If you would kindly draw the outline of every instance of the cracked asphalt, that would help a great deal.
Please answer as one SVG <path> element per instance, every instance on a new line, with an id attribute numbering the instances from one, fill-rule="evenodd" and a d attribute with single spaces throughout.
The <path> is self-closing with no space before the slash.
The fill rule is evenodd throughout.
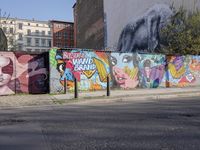
<path id="1" fill-rule="evenodd" d="M 0 109 L 0 149 L 5 150 L 87 150 L 200 150 L 200 101 L 198 97 L 194 98 L 189 98 L 169 99 L 155 100 L 120 102 L 89 104 L 82 104 L 59 106 L 27 107 L 4 109 Z"/>

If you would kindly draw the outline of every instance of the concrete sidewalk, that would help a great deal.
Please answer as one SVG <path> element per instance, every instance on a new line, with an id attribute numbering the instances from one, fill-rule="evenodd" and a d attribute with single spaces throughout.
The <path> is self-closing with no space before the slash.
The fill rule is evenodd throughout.
<path id="1" fill-rule="evenodd" d="M 79 99 L 77 100 L 74 99 L 74 94 L 70 93 L 58 95 L 42 94 L 44 95 L 18 95 L 4 96 L 0 96 L 0 108 L 14 107 L 35 106 L 53 105 L 54 106 L 64 104 L 87 103 L 106 102 L 119 101 L 150 100 L 154 99 L 155 100 L 167 98 L 187 97 L 200 96 L 200 87 L 190 87 L 186 88 L 170 88 L 150 89 L 146 89 L 124 90 L 111 90 L 111 96 L 109 97 L 106 96 L 106 90 L 102 91 L 86 92 L 79 92 Z"/>

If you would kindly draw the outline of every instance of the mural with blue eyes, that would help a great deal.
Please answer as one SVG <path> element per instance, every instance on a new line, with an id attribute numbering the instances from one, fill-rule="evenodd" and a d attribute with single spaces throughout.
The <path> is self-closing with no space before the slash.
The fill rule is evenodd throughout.
<path id="1" fill-rule="evenodd" d="M 139 70 L 139 79 L 140 81 L 139 86 L 143 88 L 152 88 L 165 87 L 166 82 L 165 77 L 165 68 L 166 62 L 165 55 L 158 55 L 142 54 L 138 54 L 137 58 L 140 72 Z"/>
<path id="2" fill-rule="evenodd" d="M 113 78 L 113 87 L 119 87 L 125 89 L 129 89 L 136 88 L 139 82 L 138 79 L 138 69 L 136 60 L 135 55 L 134 55 L 130 53 L 111 53 L 110 59 L 111 71 Z"/>

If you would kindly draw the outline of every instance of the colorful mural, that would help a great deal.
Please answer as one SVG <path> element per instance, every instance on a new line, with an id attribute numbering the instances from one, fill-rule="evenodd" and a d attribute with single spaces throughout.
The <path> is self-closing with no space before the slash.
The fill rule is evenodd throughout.
<path id="1" fill-rule="evenodd" d="M 50 69 L 50 89 L 51 93 L 63 93 L 64 91 L 64 85 L 63 87 L 60 83 L 60 74 L 57 69 L 57 61 L 56 59 L 57 49 L 51 49 L 49 53 Z"/>
<path id="2" fill-rule="evenodd" d="M 66 89 L 70 91 L 74 89 L 74 79 L 76 78 L 78 82 L 79 90 L 88 90 L 99 90 L 106 89 L 107 83 L 106 85 L 107 76 L 109 75 L 111 83 L 110 82 L 111 88 L 132 89 L 139 87 L 144 88 L 175 87 L 196 86 L 200 85 L 200 56 L 171 56 L 147 54 L 123 53 L 112 52 L 106 53 L 102 51 L 92 51 L 75 49 L 63 50 L 58 50 L 54 49 L 50 51 L 50 83 L 51 93 L 63 93 L 66 85 Z"/>
<path id="3" fill-rule="evenodd" d="M 147 88 L 152 88 L 165 87 L 165 67 L 166 63 L 165 59 L 165 55 L 158 55 L 142 54 L 138 54 L 137 58 L 138 60 L 139 69 L 140 87 Z"/>
<path id="4" fill-rule="evenodd" d="M 13 94 L 15 93 L 15 81 L 14 83 L 15 77 L 15 66 L 14 68 L 15 60 L 15 55 L 11 52 L 0 52 L 0 95 L 4 95 Z"/>
<path id="5" fill-rule="evenodd" d="M 45 57 L 42 55 L 31 55 L 19 53 L 7 52 L 0 52 L 0 95 L 6 95 L 18 93 L 47 93 L 48 91 L 48 81 L 47 64 L 45 64 Z"/>
<path id="6" fill-rule="evenodd" d="M 137 63 L 135 62 L 136 60 L 133 55 L 134 54 L 128 53 L 111 53 L 110 61 L 113 79 L 113 87 L 119 87 L 125 89 L 127 89 L 136 88 L 139 82 L 138 79 L 138 70 Z"/>
<path id="7" fill-rule="evenodd" d="M 200 56 L 187 56 L 189 60 L 189 68 L 191 72 L 196 78 L 200 78 Z"/>
<path id="8" fill-rule="evenodd" d="M 187 64 L 188 62 L 188 69 L 190 70 L 190 74 L 191 73 L 193 78 L 195 79 L 193 79 L 194 83 L 193 81 L 194 85 L 198 86 L 199 84 L 200 86 L 200 56 L 189 56 L 185 57 L 189 59 L 186 60 L 188 60 Z"/>
<path id="9" fill-rule="evenodd" d="M 48 67 L 47 69 L 48 63 L 44 60 L 47 60 L 46 54 L 34 55 L 16 53 L 15 56 L 16 56 L 16 60 L 19 64 L 23 65 L 23 69 L 24 69 L 20 76 L 18 78 L 18 74 L 16 77 L 16 92 L 19 93 L 30 93 L 34 94 L 39 93 L 47 93 L 49 89 L 48 86 Z M 19 69 L 18 65 L 17 64 L 16 69 L 17 74 Z"/>
<path id="10" fill-rule="evenodd" d="M 166 76 L 169 88 L 170 87 L 183 87 L 188 86 L 194 83 L 195 82 L 195 78 L 193 74 L 191 73 L 190 68 L 188 65 L 189 61 L 186 56 L 167 56 L 168 67 L 167 70 L 167 76 Z"/>
<path id="11" fill-rule="evenodd" d="M 73 90 L 74 88 L 74 79 L 76 78 L 78 82 L 79 89 L 82 90 L 98 90 L 105 89 L 106 87 L 107 77 L 110 73 L 109 63 L 108 58 L 106 53 L 102 52 L 94 51 L 96 52 L 89 51 L 71 50 L 73 51 L 57 50 L 56 53 L 55 58 L 56 62 L 52 61 L 51 62 L 52 66 L 56 64 L 56 68 L 60 75 L 60 77 L 59 81 L 62 86 L 63 87 L 65 86 L 65 80 L 66 82 L 66 86 L 68 90 Z M 56 78 L 52 76 L 51 76 L 51 78 Z M 51 53 L 50 57 L 53 55 Z M 55 52 L 54 50 L 53 53 Z"/>

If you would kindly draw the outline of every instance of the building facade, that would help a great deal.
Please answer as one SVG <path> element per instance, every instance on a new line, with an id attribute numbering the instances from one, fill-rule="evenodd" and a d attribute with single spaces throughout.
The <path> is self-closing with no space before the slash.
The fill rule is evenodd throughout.
<path id="1" fill-rule="evenodd" d="M 74 23 L 70 22 L 59 21 L 55 20 L 52 20 L 50 21 L 51 23 L 53 38 L 53 47 L 55 47 L 70 48 L 74 47 Z"/>
<path id="2" fill-rule="evenodd" d="M 75 28 L 74 26 L 75 32 L 75 39 L 76 47 L 80 48 L 97 49 L 103 49 L 104 47 L 104 27 L 103 0 L 86 0 L 88 1 L 82 0 L 77 0 L 76 4 L 73 6 L 74 10 L 74 20 Z"/>
<path id="3" fill-rule="evenodd" d="M 11 18 L 1 18 L 1 23 L 0 23 L 5 34 L 8 40 L 8 50 L 11 51 L 17 51 L 36 52 L 44 52 L 49 50 L 52 46 L 52 39 L 51 24 L 47 21 L 40 21 L 23 19 Z"/>

